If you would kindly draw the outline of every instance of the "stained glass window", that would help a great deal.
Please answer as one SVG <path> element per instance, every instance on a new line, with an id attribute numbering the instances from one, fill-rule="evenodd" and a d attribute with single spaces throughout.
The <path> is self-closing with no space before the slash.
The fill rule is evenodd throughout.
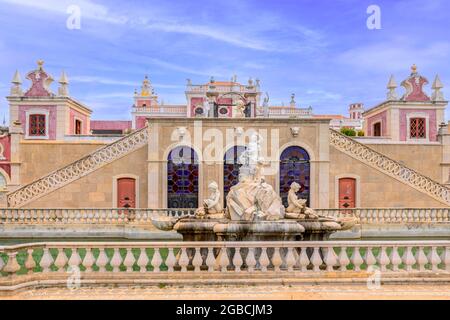
<path id="1" fill-rule="evenodd" d="M 29 135 L 32 136 L 45 136 L 46 134 L 46 122 L 45 115 L 39 114 L 33 114 L 29 116 Z"/>
<path id="2" fill-rule="evenodd" d="M 300 147 L 296 146 L 292 146 L 285 149 L 281 155 L 280 160 L 280 195 L 285 206 L 287 207 L 287 198 L 291 183 L 296 182 L 300 184 L 301 188 L 297 194 L 299 198 L 306 199 L 307 201 L 307 206 L 309 206 L 310 196 L 310 159 L 307 151 Z"/>
<path id="3" fill-rule="evenodd" d="M 426 138 L 426 123 L 424 118 L 411 118 L 410 121 L 410 137 L 413 138 Z"/>
<path id="4" fill-rule="evenodd" d="M 224 172 L 224 206 L 226 203 L 226 197 L 231 187 L 237 184 L 239 180 L 239 167 L 241 166 L 238 162 L 238 160 L 243 151 L 245 151 L 245 146 L 234 146 L 228 150 L 225 154 L 224 159 L 223 174 Z"/>
<path id="5" fill-rule="evenodd" d="M 198 189 L 199 169 L 197 156 L 194 150 L 189 147 L 183 146 L 181 147 L 177 147 L 170 152 L 168 157 L 167 172 L 167 178 L 168 208 L 198 208 Z"/>

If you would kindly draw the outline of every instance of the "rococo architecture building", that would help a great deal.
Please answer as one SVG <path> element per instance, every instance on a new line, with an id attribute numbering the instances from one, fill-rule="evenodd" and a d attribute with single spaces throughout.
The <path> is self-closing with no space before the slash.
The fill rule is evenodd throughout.
<path id="1" fill-rule="evenodd" d="M 299 197 L 306 199 L 311 208 L 447 207 L 450 203 L 450 133 L 445 120 L 446 101 L 441 91 L 443 86 L 438 76 L 431 83 L 413 66 L 399 89 L 393 76 L 388 80 L 386 100 L 366 110 L 362 103 L 350 104 L 348 116 L 316 114 L 311 107 L 299 107 L 293 94 L 288 105 L 272 105 L 267 94 L 262 93 L 260 80 L 250 79 L 242 85 L 235 77 L 229 81 L 210 80 L 202 84 L 194 84 L 188 79 L 186 86 L 186 105 L 170 105 L 162 103 L 153 89 L 149 78 L 145 76 L 140 90 L 135 90 L 130 121 L 109 121 L 91 120 L 92 110 L 69 95 L 69 77 L 63 71 L 56 92 L 51 89 L 52 76 L 44 69 L 43 61 L 39 61 L 36 69 L 25 74 L 31 85 L 24 87 L 19 71 L 13 77 L 11 91 L 8 97 L 10 117 L 9 129 L 4 131 L 0 139 L 0 178 L 2 206 L 16 208 L 197 208 L 207 195 L 209 182 L 216 181 L 224 199 L 239 177 L 239 157 L 255 133 L 261 138 L 265 181 L 273 186 L 285 202 L 291 182 L 300 183 Z M 348 137 L 338 132 L 343 126 L 364 131 L 365 136 Z"/>

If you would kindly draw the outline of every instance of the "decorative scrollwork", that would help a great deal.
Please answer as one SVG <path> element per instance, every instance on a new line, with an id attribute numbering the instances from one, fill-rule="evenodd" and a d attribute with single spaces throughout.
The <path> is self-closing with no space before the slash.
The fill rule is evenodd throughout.
<path id="1" fill-rule="evenodd" d="M 39 179 L 32 182 L 8 194 L 8 207 L 19 207 L 31 201 L 43 196 L 72 182 L 114 161 L 147 144 L 148 136 L 147 127 L 134 132 L 104 147 L 99 149 L 80 159 Z"/>
<path id="2" fill-rule="evenodd" d="M 361 161 L 406 184 L 430 196 L 439 201 L 448 205 L 450 204 L 450 189 L 443 185 L 388 157 L 330 128 L 330 144 L 339 150 L 347 154 L 356 159 Z"/>

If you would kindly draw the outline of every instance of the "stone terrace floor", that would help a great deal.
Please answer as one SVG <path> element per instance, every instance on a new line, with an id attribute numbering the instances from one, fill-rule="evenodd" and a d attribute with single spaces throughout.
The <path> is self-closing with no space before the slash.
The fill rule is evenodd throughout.
<path id="1" fill-rule="evenodd" d="M 167 287 L 163 288 L 153 287 L 84 287 L 72 290 L 64 288 L 53 288 L 31 289 L 19 292 L 9 296 L 0 296 L 0 299 L 19 299 L 23 300 L 58 299 L 66 300 L 89 299 L 131 299 L 135 300 L 150 299 L 160 299 L 186 300 L 195 299 L 199 300 L 212 299 L 222 300 L 231 299 L 243 300 L 248 299 L 279 299 L 288 300 L 292 299 L 311 300 L 335 299 L 339 300 L 348 299 L 364 300 L 369 299 L 431 299 L 450 300 L 450 285 L 424 285 L 384 285 L 377 289 L 369 289 L 364 285 L 341 285 L 337 286 L 321 285 L 281 286 L 254 286 L 250 287 L 236 286 L 176 287 Z"/>

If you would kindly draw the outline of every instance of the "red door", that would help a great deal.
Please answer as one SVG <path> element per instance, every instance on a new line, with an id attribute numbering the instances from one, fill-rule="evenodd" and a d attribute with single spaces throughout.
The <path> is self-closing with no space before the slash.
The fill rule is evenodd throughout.
<path id="1" fill-rule="evenodd" d="M 118 203 L 119 204 L 117 204 L 119 208 L 135 208 L 136 206 L 135 179 L 131 178 L 121 178 L 117 180 Z"/>
<path id="2" fill-rule="evenodd" d="M 343 179 L 339 179 L 339 208 L 345 208 L 343 209 L 351 208 L 355 208 L 356 206 L 356 180 L 352 178 L 341 178 Z"/>

